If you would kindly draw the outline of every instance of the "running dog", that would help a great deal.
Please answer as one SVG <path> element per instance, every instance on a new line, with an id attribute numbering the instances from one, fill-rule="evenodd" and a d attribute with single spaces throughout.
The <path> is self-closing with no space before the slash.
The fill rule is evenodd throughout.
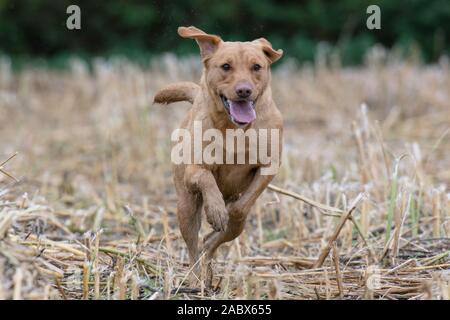
<path id="1" fill-rule="evenodd" d="M 278 159 L 281 159 L 281 147 L 283 124 L 282 116 L 272 98 L 270 66 L 282 57 L 283 51 L 273 49 L 271 43 L 263 38 L 248 42 L 233 42 L 223 41 L 219 36 L 206 33 L 195 27 L 178 27 L 178 33 L 181 37 L 193 39 L 198 43 L 204 69 L 199 85 L 189 82 L 181 82 L 170 85 L 157 92 L 154 99 L 154 103 L 167 104 L 180 101 L 189 101 L 192 105 L 180 127 L 193 132 L 195 122 L 201 122 L 203 130 L 211 128 L 219 130 L 224 134 L 229 128 L 246 132 L 250 129 L 277 129 L 279 133 L 279 148 L 271 148 L 272 141 L 268 138 L 268 150 L 276 150 Z M 189 252 L 191 266 L 197 280 L 201 280 L 199 264 L 200 251 L 198 241 L 203 211 L 213 231 L 206 236 L 203 243 L 203 255 L 207 272 L 203 279 L 209 287 L 212 283 L 212 272 L 211 261 L 217 248 L 222 244 L 238 237 L 243 230 L 248 213 L 257 199 L 266 188 L 273 178 L 275 174 L 263 174 L 262 169 L 267 165 L 258 159 L 257 163 L 233 164 L 214 164 L 184 163 L 174 165 L 174 180 L 177 196 L 177 214 L 181 233 Z M 224 157 L 228 153 L 224 145 Z M 249 146 L 247 142 L 245 153 Z"/>

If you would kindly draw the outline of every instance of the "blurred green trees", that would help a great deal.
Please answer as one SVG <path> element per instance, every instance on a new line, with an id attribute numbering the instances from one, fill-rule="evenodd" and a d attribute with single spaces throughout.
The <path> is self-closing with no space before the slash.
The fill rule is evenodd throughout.
<path id="1" fill-rule="evenodd" d="M 320 0 L 156 0 L 148 1 L 136 0 L 0 0 L 0 53 L 13 56 L 54 58 L 60 56 L 75 54 L 85 56 L 118 54 L 136 57 L 170 51 L 181 54 L 197 51 L 192 42 L 180 39 L 175 32 L 178 25 L 195 25 L 209 32 L 219 34 L 226 40 L 249 40 L 263 36 L 267 38 L 278 48 L 283 48 L 288 55 L 301 61 L 312 60 L 318 47 L 327 43 L 339 53 L 345 64 L 360 63 L 365 50 L 377 42 L 388 47 L 398 46 L 407 50 L 412 47 L 419 47 L 425 61 L 433 61 L 441 55 L 450 51 L 450 0 L 406 0 L 402 1 L 382 0 L 377 1 L 355 0 L 328 1 Z M 71 31 L 66 28 L 66 7 L 76 3 L 81 9 L 82 30 Z M 366 7 L 372 3 L 381 7 L 381 30 L 367 30 L 366 25 Z"/>

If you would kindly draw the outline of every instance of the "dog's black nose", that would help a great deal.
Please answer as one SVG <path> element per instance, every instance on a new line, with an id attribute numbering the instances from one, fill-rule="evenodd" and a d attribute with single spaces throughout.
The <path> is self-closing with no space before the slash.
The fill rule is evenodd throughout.
<path id="1" fill-rule="evenodd" d="M 236 94 L 241 98 L 248 98 L 252 93 L 252 89 L 250 85 L 248 84 L 242 83 L 244 84 L 238 84 L 235 89 Z"/>

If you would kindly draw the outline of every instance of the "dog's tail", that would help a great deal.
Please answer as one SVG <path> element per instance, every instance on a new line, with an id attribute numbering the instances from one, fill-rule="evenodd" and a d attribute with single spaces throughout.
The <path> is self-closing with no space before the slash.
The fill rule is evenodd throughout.
<path id="1" fill-rule="evenodd" d="M 192 82 L 179 82 L 167 86 L 159 90 L 156 94 L 154 98 L 154 103 L 164 104 L 168 104 L 176 102 L 184 101 L 188 102 L 193 103 L 196 96 L 200 90 L 200 86 Z"/>

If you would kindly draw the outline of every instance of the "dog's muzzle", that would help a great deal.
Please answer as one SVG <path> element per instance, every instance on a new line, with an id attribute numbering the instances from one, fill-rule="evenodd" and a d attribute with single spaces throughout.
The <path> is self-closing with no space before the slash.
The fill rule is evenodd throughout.
<path id="1" fill-rule="evenodd" d="M 223 104 L 233 123 L 239 126 L 247 125 L 256 119 L 255 102 L 250 100 L 231 100 L 222 95 L 220 95 Z"/>

